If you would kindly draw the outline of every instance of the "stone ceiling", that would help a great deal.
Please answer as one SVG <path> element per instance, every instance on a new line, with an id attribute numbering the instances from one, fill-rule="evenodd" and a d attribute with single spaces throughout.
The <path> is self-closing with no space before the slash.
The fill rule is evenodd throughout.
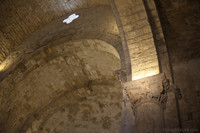
<path id="1" fill-rule="evenodd" d="M 47 24 L 33 33 L 28 37 L 22 41 L 17 45 L 13 51 L 7 51 L 6 48 L 1 49 L 1 53 L 7 58 L 0 66 L 0 80 L 7 76 L 11 70 L 13 70 L 19 62 L 23 61 L 24 59 L 32 56 L 37 50 L 42 48 L 48 45 L 55 45 L 73 40 L 88 39 L 95 39 L 102 40 L 110 44 L 116 49 L 119 54 L 120 58 L 122 62 L 125 60 L 122 48 L 121 41 L 116 23 L 111 10 L 109 6 L 99 6 L 99 7 L 84 9 L 75 12 L 81 16 L 79 18 L 68 25 L 61 22 L 70 15 L 66 13 L 66 15 L 58 18 L 51 22 Z M 11 47 L 5 41 L 7 47 Z M 12 52 L 7 56 L 6 52 Z M 125 67 L 121 62 L 122 68 Z M 14 42 L 16 38 L 12 38 Z M 16 37 L 19 36 L 16 33 Z M 0 45 L 3 47 L 5 45 Z"/>
<path id="2" fill-rule="evenodd" d="M 6 1 L 0 1 L 0 63 L 2 63 L 0 67 L 0 79 L 2 80 L 0 84 L 1 92 L 0 100 L 1 106 L 0 113 L 0 131 L 7 132 L 51 132 L 74 131 L 74 126 L 78 126 L 77 132 L 87 132 L 99 129 L 99 133 L 104 132 L 116 132 L 120 131 L 121 105 L 121 86 L 115 75 L 115 71 L 123 67 L 124 56 L 117 26 L 111 10 L 109 4 L 108 0 L 75 0 L 57 1 L 47 0 L 43 1 L 33 0 L 34 1 L 22 0 L 17 1 L 11 0 Z M 62 21 L 69 16 L 73 11 L 81 16 L 70 25 L 63 24 Z M 73 121 L 77 124 L 73 125 L 68 124 L 66 120 Z M 88 126 L 94 129 L 89 131 Z M 54 127 L 56 121 L 58 125 Z M 111 110 L 115 107 L 115 111 Z"/>
<path id="3" fill-rule="evenodd" d="M 6 58 L 9 53 L 14 51 L 14 49 L 20 45 L 22 41 L 31 35 L 31 34 L 52 21 L 62 16 L 64 16 L 71 12 L 73 12 L 82 9 L 94 7 L 107 5 L 109 4 L 108 0 L 61 0 L 57 1 L 53 0 L 30 0 L 32 1 L 26 0 L 9 0 L 3 1 L 5 0 L 1 1 L 0 2 L 0 56 L 0 62 L 1 62 Z"/>
<path id="4" fill-rule="evenodd" d="M 124 56 L 121 40 L 114 16 L 108 0 L 29 0 L 0 0 L 0 87 L 0 101 L 1 105 L 0 112 L 0 130 L 7 129 L 11 132 L 17 131 L 30 133 L 39 131 L 42 132 L 60 132 L 67 130 L 74 131 L 74 124 L 70 128 L 63 126 L 68 122 L 63 118 L 67 117 L 67 120 L 79 123 L 77 132 L 81 132 L 84 128 L 84 132 L 88 132 L 87 125 L 81 125 L 82 120 L 89 125 L 93 124 L 93 130 L 102 129 L 106 129 L 106 132 L 116 132 L 113 125 L 118 124 L 121 110 L 120 104 L 121 96 L 120 87 L 114 76 L 114 71 L 125 67 L 124 63 L 126 59 Z M 156 0 L 157 7 L 169 52 L 172 63 L 176 63 L 200 57 L 200 28 L 199 30 L 200 7 L 199 0 Z M 62 21 L 74 12 L 81 16 L 70 25 L 63 24 Z M 111 118 L 107 117 L 112 110 L 108 106 L 115 108 L 114 114 Z M 92 113 L 88 118 L 88 112 L 94 111 L 98 116 L 94 118 Z M 86 122 L 89 118 L 93 123 Z M 117 121 L 112 125 L 111 121 Z M 119 3 L 120 8 L 124 6 Z M 75 112 L 75 114 L 70 115 L 71 112 Z M 51 126 L 55 124 L 58 128 Z M 100 79 L 105 78 L 106 82 Z M 129 54 L 127 49 L 126 54 Z M 81 108 L 82 110 L 76 111 Z M 137 65 L 137 62 L 133 62 Z"/>
<path id="5" fill-rule="evenodd" d="M 97 129 L 99 124 L 112 130 L 117 130 L 111 125 L 104 125 L 104 116 L 111 116 L 107 113 L 111 112 L 111 108 L 107 108 L 107 105 L 102 105 L 103 111 L 98 113 L 99 110 L 93 106 L 102 106 L 97 102 L 102 99 L 99 97 L 104 97 L 104 104 L 112 105 L 117 108 L 116 112 L 112 119 L 115 119 L 116 114 L 118 122 L 113 125 L 118 124 L 117 127 L 119 127 L 120 121 L 121 103 L 120 98 L 122 93 L 120 87 L 120 83 L 115 78 L 115 70 L 120 69 L 120 58 L 116 50 L 109 44 L 103 41 L 89 39 L 87 40 L 82 40 L 64 43 L 53 46 L 49 46 L 37 52 L 29 59 L 19 64 L 14 71 L 0 83 L 1 93 L 0 100 L 1 106 L 0 113 L 1 111 L 0 120 L 1 129 L 11 129 L 7 132 L 12 132 L 16 131 L 23 132 L 20 130 L 27 130 L 32 124 L 32 117 L 36 117 L 36 113 L 42 117 L 46 117 L 41 110 L 50 111 L 55 107 L 55 113 L 59 113 L 56 110 L 63 107 L 67 110 L 63 115 L 68 115 L 69 108 L 65 105 L 72 105 L 71 99 L 73 101 L 80 100 L 77 104 L 73 104 L 74 108 L 79 108 L 79 106 L 90 106 L 94 109 L 93 115 L 95 120 L 99 123 L 93 127 Z M 51 127 L 52 120 L 46 120 L 41 118 L 43 124 L 49 121 L 50 125 L 47 124 L 47 128 Z M 111 95 L 117 95 L 117 98 L 109 100 Z M 66 127 L 61 124 L 59 130 L 65 130 Z M 84 115 L 84 108 L 80 110 L 79 115 Z M 61 120 L 59 116 L 55 116 L 57 120 Z M 34 132 L 34 128 L 30 127 L 31 132 Z M 79 116 L 74 115 L 72 116 L 79 119 Z M 82 121 L 87 121 L 87 118 L 83 118 Z M 55 114 L 50 113 L 48 117 Z M 87 97 L 86 101 L 82 100 Z M 54 105 L 57 100 L 58 104 Z M 84 124 L 79 128 L 83 128 Z M 97 85 L 95 90 L 94 85 Z M 96 96 L 97 98 L 91 98 Z M 92 100 L 94 102 L 88 102 Z M 98 96 L 95 94 L 98 93 Z"/>
<path id="6" fill-rule="evenodd" d="M 26 0 L 16 0 L 18 1 L 10 0 L 2 0 L 0 3 L 0 64 L 12 53 L 28 38 L 35 32 L 44 27 L 51 22 L 56 20 L 64 16 L 67 17 L 70 13 L 75 12 L 79 10 L 84 10 L 90 8 L 94 8 L 102 6 L 110 6 L 109 1 L 107 0 L 65 0 L 61 1 L 49 0 L 42 0 L 44 1 L 34 0 L 30 1 Z M 178 62 L 190 59 L 199 57 L 199 18 L 200 15 L 199 10 L 199 0 L 185 0 L 181 1 L 177 0 L 155 0 L 157 4 L 163 29 L 164 29 L 165 36 L 171 57 L 173 62 Z M 107 16 L 107 13 L 102 13 L 102 16 Z M 0 70 L 5 66 L 0 66 Z M 92 19 L 88 19 L 90 23 Z M 91 14 L 94 11 L 90 11 Z M 93 36 L 93 33 L 89 34 Z"/>

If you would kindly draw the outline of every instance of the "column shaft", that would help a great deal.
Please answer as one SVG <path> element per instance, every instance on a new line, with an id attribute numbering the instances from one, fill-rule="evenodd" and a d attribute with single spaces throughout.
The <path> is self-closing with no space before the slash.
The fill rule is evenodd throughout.
<path id="1" fill-rule="evenodd" d="M 152 102 L 145 102 L 143 103 L 142 103 L 135 108 L 135 115 L 136 119 L 135 120 L 137 129 L 137 133 L 161 133 L 163 132 L 164 124 L 164 113 L 163 108 L 156 103 Z"/>

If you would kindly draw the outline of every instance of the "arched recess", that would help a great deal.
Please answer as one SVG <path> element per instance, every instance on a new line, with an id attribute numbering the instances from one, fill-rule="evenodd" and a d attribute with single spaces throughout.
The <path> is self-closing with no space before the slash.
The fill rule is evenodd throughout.
<path id="1" fill-rule="evenodd" d="M 122 39 L 122 43 L 125 50 L 130 53 L 125 57 L 131 59 L 126 63 L 131 64 L 131 76 L 133 76 L 128 78 L 131 80 L 135 80 L 154 75 L 158 74 L 160 72 L 157 54 L 156 48 L 154 44 L 154 40 L 152 30 L 148 20 L 149 20 L 145 6 L 143 0 L 137 0 L 125 2 L 122 0 L 110 0 L 110 2 L 120 33 L 120 35 Z"/>
<path id="2" fill-rule="evenodd" d="M 74 127 L 65 126 L 66 122 L 72 121 L 71 126 L 76 126 L 76 132 L 92 132 L 97 129 L 99 133 L 103 132 L 107 133 L 120 131 L 121 108 L 122 90 L 119 82 L 115 76 L 114 71 L 120 69 L 120 58 L 116 50 L 110 45 L 104 41 L 93 39 L 84 39 L 58 44 L 60 45 L 50 45 L 43 48 L 34 53 L 31 58 L 28 58 L 18 64 L 18 65 L 0 84 L 1 90 L 0 94 L 1 94 L 0 102 L 2 103 L 0 108 L 1 110 L 0 123 L 2 132 L 21 132 L 19 133 L 28 132 L 26 133 L 35 132 L 60 132 L 68 130 L 73 133 Z M 73 120 L 79 122 L 79 125 L 74 125 Z M 65 115 L 67 120 L 70 120 L 65 122 Z M 60 125 L 55 125 L 56 123 Z M 55 126 L 60 128 L 53 127 Z"/>
<path id="3" fill-rule="evenodd" d="M 126 63 L 129 58 L 126 58 L 125 54 L 128 54 L 126 50 L 124 53 L 124 49 L 122 45 L 121 40 L 119 33 L 112 11 L 109 6 L 99 6 L 101 7 L 89 8 L 74 12 L 80 16 L 79 18 L 68 25 L 63 23 L 63 20 L 67 18 L 70 14 L 57 19 L 47 25 L 43 28 L 33 33 L 30 37 L 23 41 L 21 45 L 17 47 L 15 51 L 9 55 L 6 59 L 0 66 L 0 80 L 6 77 L 9 73 L 9 72 L 13 70 L 19 62 L 26 58 L 29 58 L 36 50 L 41 48 L 47 45 L 57 45 L 57 43 L 61 43 L 73 40 L 77 40 L 86 38 L 91 39 L 97 39 L 102 40 L 112 45 L 118 52 L 121 59 L 121 69 L 126 70 L 131 69 L 131 65 Z M 124 80 L 127 80 L 128 75 L 126 75 Z M 131 74 L 129 72 L 129 77 Z"/>

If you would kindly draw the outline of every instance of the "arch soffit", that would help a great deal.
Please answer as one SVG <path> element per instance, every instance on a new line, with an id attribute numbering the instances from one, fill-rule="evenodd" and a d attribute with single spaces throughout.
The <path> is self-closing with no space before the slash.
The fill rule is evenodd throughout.
<path id="1" fill-rule="evenodd" d="M 67 25 L 62 22 L 67 16 L 64 16 L 55 20 L 47 25 L 43 28 L 33 33 L 30 37 L 23 41 L 22 45 L 21 45 L 17 48 L 15 52 L 11 53 L 4 63 L 5 64 L 3 64 L 6 69 L 1 72 L 0 71 L 1 79 L 1 80 L 8 75 L 8 73 L 16 67 L 18 63 L 25 59 L 30 58 L 37 50 L 42 48 L 46 46 L 55 45 L 65 42 L 76 40 L 85 39 L 96 39 L 104 41 L 111 45 L 115 48 L 119 55 L 121 60 L 121 65 L 122 69 L 125 68 L 125 61 L 124 52 L 121 43 L 121 38 L 119 37 L 119 33 L 115 20 L 113 16 L 112 11 L 109 6 L 102 6 L 102 7 L 86 9 L 74 12 L 80 15 L 78 19 L 71 23 L 72 24 Z"/>

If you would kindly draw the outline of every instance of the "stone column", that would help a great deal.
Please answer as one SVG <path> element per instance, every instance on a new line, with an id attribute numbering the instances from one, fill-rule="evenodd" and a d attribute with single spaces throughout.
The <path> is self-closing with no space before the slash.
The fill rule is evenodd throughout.
<path id="1" fill-rule="evenodd" d="M 135 121 L 136 125 L 137 133 L 162 133 L 164 128 L 164 112 L 165 104 L 167 100 L 167 91 L 169 88 L 169 83 L 164 74 L 160 74 L 153 76 L 133 81 L 122 84 L 132 104 L 133 114 L 134 112 L 135 117 Z"/>
<path id="2" fill-rule="evenodd" d="M 137 133 L 162 133 L 164 128 L 164 115 L 163 108 L 162 108 L 156 103 L 152 102 L 148 101 L 150 102 L 145 102 L 140 104 L 135 110 L 136 121 Z"/>

